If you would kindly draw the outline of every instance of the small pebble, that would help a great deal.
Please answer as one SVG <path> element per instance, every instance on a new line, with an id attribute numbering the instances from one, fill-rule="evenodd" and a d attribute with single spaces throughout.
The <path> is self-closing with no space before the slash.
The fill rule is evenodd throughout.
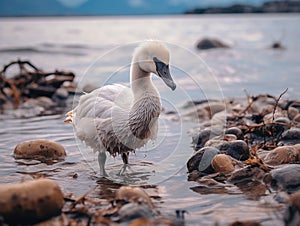
<path id="1" fill-rule="evenodd" d="M 204 147 L 198 151 L 188 160 L 187 165 L 188 171 L 191 172 L 195 170 L 199 171 L 203 173 L 213 173 L 214 171 L 211 166 L 211 162 L 214 156 L 221 153 L 220 152 L 218 149 L 217 149 L 213 147 Z"/>
<path id="2" fill-rule="evenodd" d="M 118 200 L 124 200 L 128 202 L 132 202 L 141 203 L 141 202 L 147 205 L 154 211 L 154 206 L 149 196 L 143 189 L 139 187 L 123 186 L 116 191 L 115 199 Z"/>
<path id="3" fill-rule="evenodd" d="M 299 114 L 299 110 L 297 108 L 290 106 L 288 109 L 287 113 L 290 120 L 294 120 L 295 116 Z"/>
<path id="4" fill-rule="evenodd" d="M 207 128 L 200 131 L 199 134 L 197 134 L 192 137 L 192 141 L 194 145 L 194 148 L 197 149 L 197 150 L 202 148 L 208 140 L 216 136 L 217 134 L 212 130 Z"/>
<path id="5" fill-rule="evenodd" d="M 219 154 L 214 156 L 211 163 L 212 167 L 213 168 L 215 172 L 219 172 L 225 174 L 232 173 L 230 172 L 234 171 L 234 166 L 231 157 L 225 154 Z"/>
<path id="6" fill-rule="evenodd" d="M 237 127 L 231 127 L 225 130 L 225 134 L 233 134 L 238 138 L 236 139 L 242 140 L 243 138 L 243 132 Z"/>

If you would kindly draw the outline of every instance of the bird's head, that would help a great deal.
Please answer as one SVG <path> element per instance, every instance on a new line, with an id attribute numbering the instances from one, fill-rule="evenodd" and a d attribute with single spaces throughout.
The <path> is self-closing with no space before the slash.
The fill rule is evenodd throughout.
<path id="1" fill-rule="evenodd" d="M 173 90 L 175 90 L 176 86 L 174 82 L 170 73 L 169 64 L 170 55 L 169 51 L 165 45 L 158 41 L 146 41 L 146 42 L 139 46 L 136 50 L 134 54 L 134 58 L 135 60 L 139 65 L 139 66 L 143 71 L 153 73 L 160 77 L 165 83 L 168 86 Z"/>

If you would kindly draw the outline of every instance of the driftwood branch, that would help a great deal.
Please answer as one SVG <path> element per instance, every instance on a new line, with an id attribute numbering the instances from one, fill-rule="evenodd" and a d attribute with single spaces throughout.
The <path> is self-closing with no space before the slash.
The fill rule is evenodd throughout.
<path id="1" fill-rule="evenodd" d="M 13 61 L 4 66 L 0 73 L 0 109 L 7 102 L 12 102 L 14 107 L 17 108 L 22 101 L 26 98 L 34 98 L 40 96 L 46 96 L 51 97 L 58 88 L 66 81 L 73 82 L 75 76 L 72 72 L 60 70 L 56 70 L 51 72 L 45 72 L 37 67 L 29 61 L 16 60 L 18 61 Z M 6 75 L 9 68 L 15 65 L 19 66 L 19 73 L 13 76 L 7 77 Z"/>

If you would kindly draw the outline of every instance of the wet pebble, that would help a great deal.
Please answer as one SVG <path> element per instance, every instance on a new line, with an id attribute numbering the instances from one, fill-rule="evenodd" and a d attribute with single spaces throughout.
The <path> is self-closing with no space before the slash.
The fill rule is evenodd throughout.
<path id="1" fill-rule="evenodd" d="M 192 139 L 192 143 L 193 143 L 195 149 L 197 150 L 202 148 L 208 140 L 220 134 L 217 133 L 217 132 L 209 128 L 206 128 L 202 130 L 197 134 L 193 135 Z"/>
<path id="2" fill-rule="evenodd" d="M 300 143 L 300 128 L 291 128 L 289 129 L 284 132 L 283 133 L 281 138 L 280 141 L 279 145 L 292 145 Z"/>
<path id="3" fill-rule="evenodd" d="M 225 154 L 219 154 L 214 156 L 211 163 L 212 167 L 213 168 L 215 172 L 219 172 L 225 174 L 231 173 L 234 169 L 233 161 L 232 161 L 231 157 Z"/>
<path id="4" fill-rule="evenodd" d="M 290 146 L 284 146 L 278 147 L 268 153 L 264 159 L 264 161 L 266 164 L 273 165 L 277 165 L 291 163 L 295 163 L 300 161 L 300 144 L 296 144 L 298 145 Z"/>
<path id="5" fill-rule="evenodd" d="M 298 164 L 289 164 L 282 166 L 282 167 L 271 170 L 270 174 L 270 178 L 267 179 L 267 182 L 269 182 L 272 188 L 276 190 L 283 190 L 289 192 L 287 193 L 291 193 L 300 189 L 300 165 Z"/>
<path id="6" fill-rule="evenodd" d="M 227 128 L 225 131 L 225 134 L 232 134 L 236 136 L 238 138 L 236 139 L 242 140 L 243 138 L 243 132 L 237 127 L 229 127 L 231 128 Z"/>
<path id="7" fill-rule="evenodd" d="M 143 203 L 150 207 L 154 212 L 154 206 L 149 196 L 143 189 L 139 187 L 123 186 L 116 191 L 115 199 L 118 200 L 123 200 L 129 202 Z"/>
<path id="8" fill-rule="evenodd" d="M 26 141 L 19 144 L 15 147 L 14 152 L 14 158 L 33 159 L 37 159 L 42 161 L 64 159 L 66 155 L 66 152 L 63 146 L 53 141 L 45 140 L 33 140 L 29 141 Z"/>
<path id="9" fill-rule="evenodd" d="M 299 110 L 295 107 L 290 106 L 288 109 L 287 113 L 290 120 L 292 120 L 296 117 L 295 116 L 299 114 Z"/>
<path id="10" fill-rule="evenodd" d="M 298 226 L 300 221 L 300 191 L 298 191 L 296 192 L 290 196 L 289 204 L 286 209 L 284 213 L 284 217 L 283 217 L 285 225 L 288 226 Z"/>
<path id="11" fill-rule="evenodd" d="M 293 119 L 294 122 L 299 123 L 300 123 L 300 114 L 297 114 Z"/>
<path id="12" fill-rule="evenodd" d="M 187 165 L 188 172 L 191 172 L 195 170 L 199 171 L 203 173 L 213 173 L 214 171 L 212 167 L 211 166 L 211 162 L 214 156 L 221 153 L 220 152 L 218 149 L 217 149 L 213 147 L 203 147 L 198 151 L 188 160 Z"/>
<path id="13" fill-rule="evenodd" d="M 232 157 L 238 160 L 243 161 L 248 159 L 249 157 L 249 148 L 245 141 L 239 140 L 234 140 L 232 141 L 221 141 L 213 143 L 211 143 L 213 142 L 207 143 L 212 145 L 221 151 L 221 152 L 231 156 Z"/>
<path id="14" fill-rule="evenodd" d="M 61 190 L 57 184 L 53 181 L 48 179 L 39 179 L 37 180 L 29 181 L 17 184 L 4 184 L 0 185 L 0 214 L 4 219 L 5 222 L 13 224 L 28 224 L 35 223 L 39 221 L 44 220 L 59 214 L 64 204 L 64 199 L 63 194 Z"/>
<path id="15" fill-rule="evenodd" d="M 113 219 L 114 221 L 118 221 L 123 222 L 130 221 L 135 219 L 142 218 L 146 219 L 153 218 L 154 216 L 149 206 L 148 206 L 143 203 L 128 203 L 124 205 L 119 209 L 117 219 Z"/>

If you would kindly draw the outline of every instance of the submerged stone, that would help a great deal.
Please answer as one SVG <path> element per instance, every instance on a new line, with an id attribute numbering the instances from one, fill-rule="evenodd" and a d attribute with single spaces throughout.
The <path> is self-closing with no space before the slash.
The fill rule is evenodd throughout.
<path id="1" fill-rule="evenodd" d="M 63 146 L 53 141 L 45 140 L 33 140 L 29 141 L 26 141 L 19 144 L 15 147 L 14 152 L 14 157 L 16 158 L 31 159 L 37 159 L 42 161 L 45 160 L 53 160 L 64 159 L 66 155 L 66 152 Z"/>
<path id="2" fill-rule="evenodd" d="M 229 48 L 229 46 L 228 45 L 224 43 L 219 40 L 211 38 L 205 38 L 201 40 L 200 40 L 197 45 L 197 48 L 201 50 L 211 49 L 212 48 Z"/>

